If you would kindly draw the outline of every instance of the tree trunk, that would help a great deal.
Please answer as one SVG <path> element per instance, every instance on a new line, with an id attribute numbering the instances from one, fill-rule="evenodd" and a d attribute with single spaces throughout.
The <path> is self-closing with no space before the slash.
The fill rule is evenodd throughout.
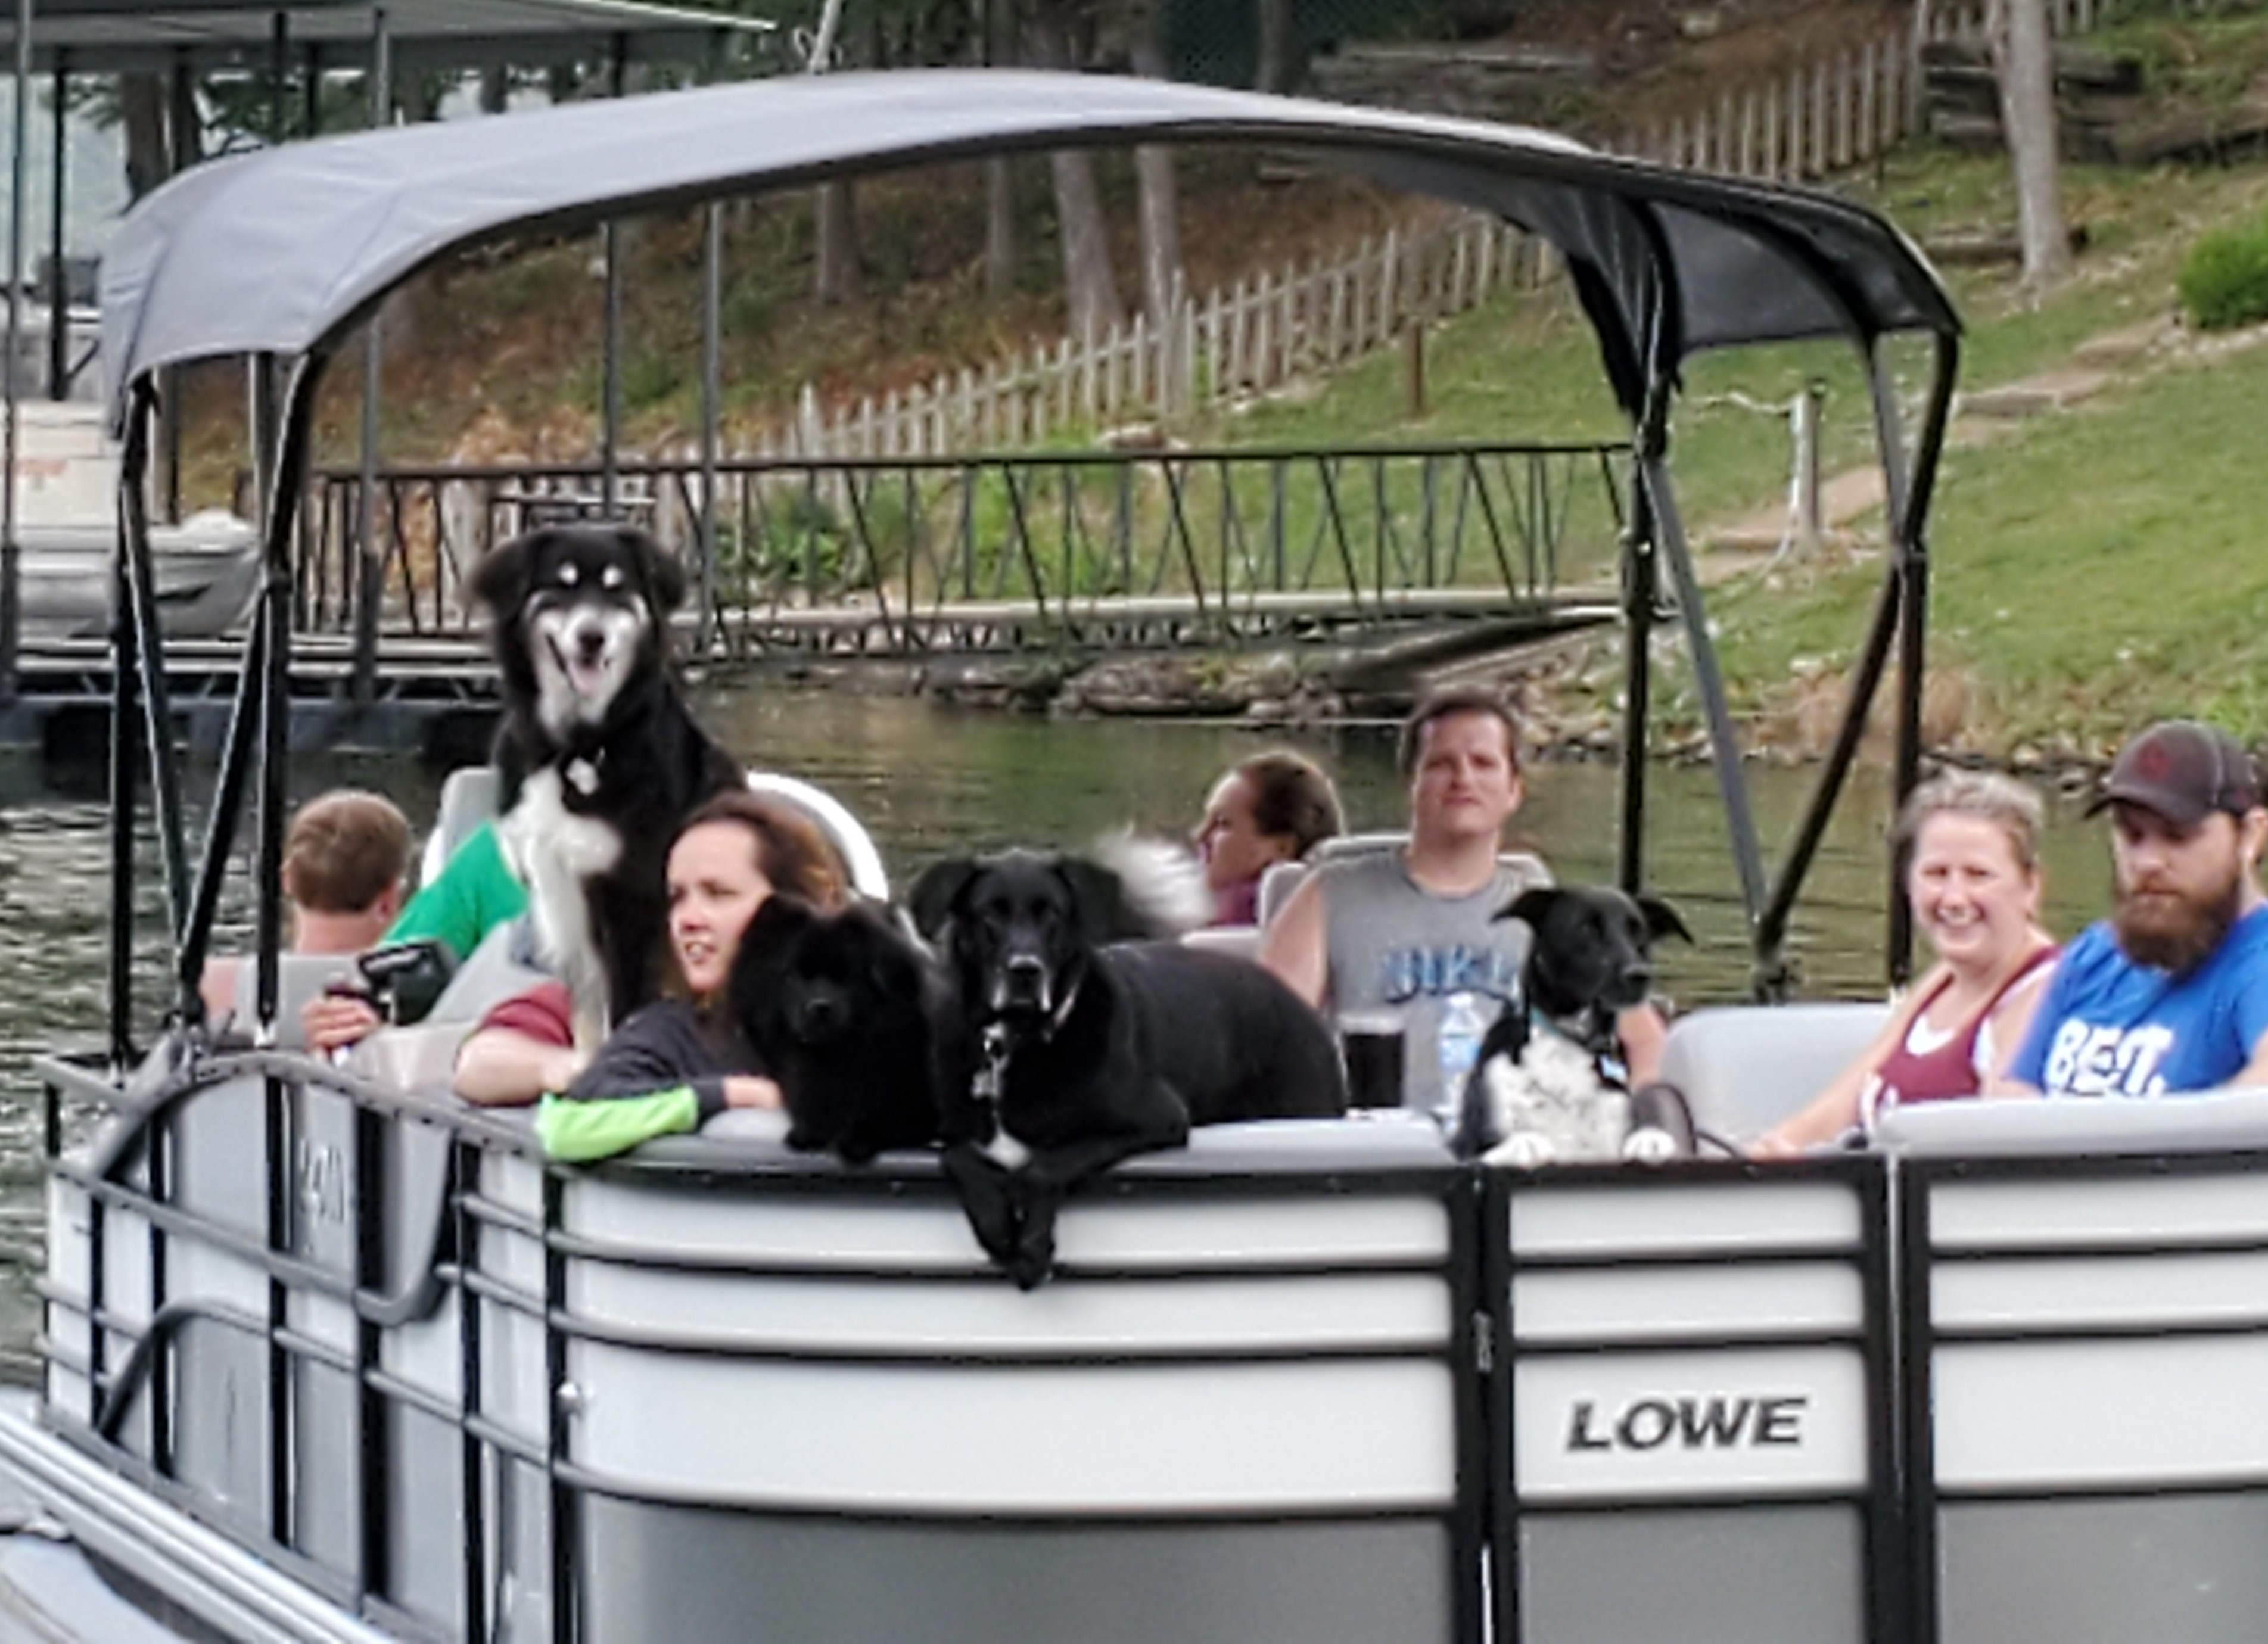
<path id="1" fill-rule="evenodd" d="M 167 179 L 168 172 L 166 117 L 167 87 L 162 77 L 148 75 L 125 75 L 121 79 L 121 107 L 124 136 L 126 179 L 130 198 L 137 201 Z"/>
<path id="2" fill-rule="evenodd" d="M 508 112 L 510 86 L 509 71 L 501 66 L 492 66 L 482 70 L 479 85 L 479 107 L 483 114 L 500 114 Z"/>
<path id="3" fill-rule="evenodd" d="M 1182 282 L 1182 269 L 1174 154 L 1170 147 L 1150 144 L 1137 146 L 1135 158 L 1138 189 L 1145 308 L 1153 323 L 1162 324 L 1167 317 Z M 1136 74 L 1154 78 L 1165 78 L 1165 59 L 1155 21 L 1145 28 L 1131 54 Z"/>
<path id="4" fill-rule="evenodd" d="M 1090 155 L 1083 150 L 1058 150 L 1052 152 L 1050 161 L 1058 216 L 1069 326 L 1074 335 L 1097 337 L 1122 319 L 1123 309 L 1110 259 L 1107 231 Z"/>
<path id="5" fill-rule="evenodd" d="M 1017 231 L 1013 163 L 1005 157 L 997 157 L 986 162 L 987 205 L 984 261 L 984 289 L 988 298 L 998 302 L 1010 297 L 1015 290 L 1017 271 Z"/>
<path id="6" fill-rule="evenodd" d="M 1281 94 L 1291 92 L 1298 77 L 1293 0 L 1256 0 L 1258 48 L 1254 89 Z"/>
<path id="7" fill-rule="evenodd" d="M 2054 101 L 2051 45 L 2044 0 L 1999 0 L 1993 38 L 2003 120 L 2016 187 L 2023 283 L 2035 288 L 2051 286 L 2070 275 L 2072 263 L 2060 182 L 2057 114 Z"/>
<path id="8" fill-rule="evenodd" d="M 1123 309 L 1109 256 L 1108 236 L 1091 156 L 1084 150 L 1056 150 L 1049 157 L 1057 214 L 1069 326 L 1075 335 L 1097 336 L 1122 319 Z M 1071 25 L 1059 10 L 1043 7 L 1032 15 L 1027 38 L 1035 61 L 1043 66 L 1067 70 L 1076 66 L 1071 41 Z"/>
<path id="9" fill-rule="evenodd" d="M 841 305 L 856 299 L 859 290 L 859 261 L 852 187 L 845 181 L 822 185 L 817 191 L 817 247 L 814 295 L 822 305 Z"/>

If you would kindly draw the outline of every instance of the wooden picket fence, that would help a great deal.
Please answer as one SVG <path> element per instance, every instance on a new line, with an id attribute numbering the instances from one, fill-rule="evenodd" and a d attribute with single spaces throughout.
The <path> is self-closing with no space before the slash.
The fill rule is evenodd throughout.
<path id="1" fill-rule="evenodd" d="M 1161 319 L 1141 314 L 1098 335 L 1061 338 L 985 366 L 941 373 L 928 384 L 828 406 L 807 385 L 792 418 L 738 455 L 762 459 L 889 459 L 1027 448 L 1071 429 L 1142 437 L 1124 425 L 1276 391 L 1294 380 L 1388 346 L 1412 324 L 1466 312 L 1506 288 L 1535 289 L 1557 273 L 1549 246 L 1497 219 L 1473 213 L 1372 237 L 1342 258 L 1320 259 L 1174 301 Z M 1773 181 L 1813 181 L 1874 160 L 1921 130 L 1920 30 L 1932 40 L 1977 37 L 1987 26 L 1989 0 L 1940 0 L 1927 18 L 1853 43 L 1766 81 L 1725 91 L 1711 107 L 1627 129 L 1609 150 L 1669 165 Z M 2051 30 L 2061 37 L 2094 28 L 2103 0 L 2049 0 Z"/>

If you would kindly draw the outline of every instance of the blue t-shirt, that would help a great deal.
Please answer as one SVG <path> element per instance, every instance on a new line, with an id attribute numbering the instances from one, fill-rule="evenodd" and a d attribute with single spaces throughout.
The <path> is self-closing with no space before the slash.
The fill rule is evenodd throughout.
<path id="1" fill-rule="evenodd" d="M 2150 1097 L 2208 1090 L 2225 1084 L 2243 1069 L 2268 1026 L 2268 906 L 2244 914 L 2211 956 L 2180 980 L 2127 959 L 2108 922 L 2094 925 L 2066 950 L 2021 1050 L 2009 1075 L 2053 1096 Z"/>

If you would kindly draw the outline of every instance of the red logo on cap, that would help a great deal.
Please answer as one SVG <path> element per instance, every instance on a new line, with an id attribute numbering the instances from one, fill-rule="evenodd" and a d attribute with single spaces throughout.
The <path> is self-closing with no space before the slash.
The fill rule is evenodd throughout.
<path id="1" fill-rule="evenodd" d="M 2169 771 L 2170 757 L 2162 742 L 2152 741 L 2139 750 L 2137 759 L 2138 774 L 2146 781 L 2155 782 L 2162 780 Z"/>

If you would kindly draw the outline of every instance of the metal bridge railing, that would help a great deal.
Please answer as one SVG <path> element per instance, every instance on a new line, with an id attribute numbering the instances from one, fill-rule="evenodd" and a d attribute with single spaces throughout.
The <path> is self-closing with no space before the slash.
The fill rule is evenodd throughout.
<path id="1" fill-rule="evenodd" d="M 1112 451 L 867 459 L 740 459 L 718 464 L 712 488 L 694 460 L 622 464 L 612 513 L 648 527 L 688 565 L 708 630 L 725 649 L 897 649 L 1037 642 L 1099 620 L 1158 622 L 1190 639 L 1261 625 L 1367 624 L 1412 615 L 1535 605 L 1611 582 L 1630 474 L 1626 444 L 1504 443 L 1324 449 Z M 489 548 L 536 523 L 608 512 L 597 464 L 386 467 L 372 515 L 383 571 L 381 627 L 396 633 L 450 634 L 468 626 L 466 578 Z M 352 631 L 361 482 L 355 472 L 334 469 L 318 477 L 302 541 L 298 619 L 303 633 Z"/>

